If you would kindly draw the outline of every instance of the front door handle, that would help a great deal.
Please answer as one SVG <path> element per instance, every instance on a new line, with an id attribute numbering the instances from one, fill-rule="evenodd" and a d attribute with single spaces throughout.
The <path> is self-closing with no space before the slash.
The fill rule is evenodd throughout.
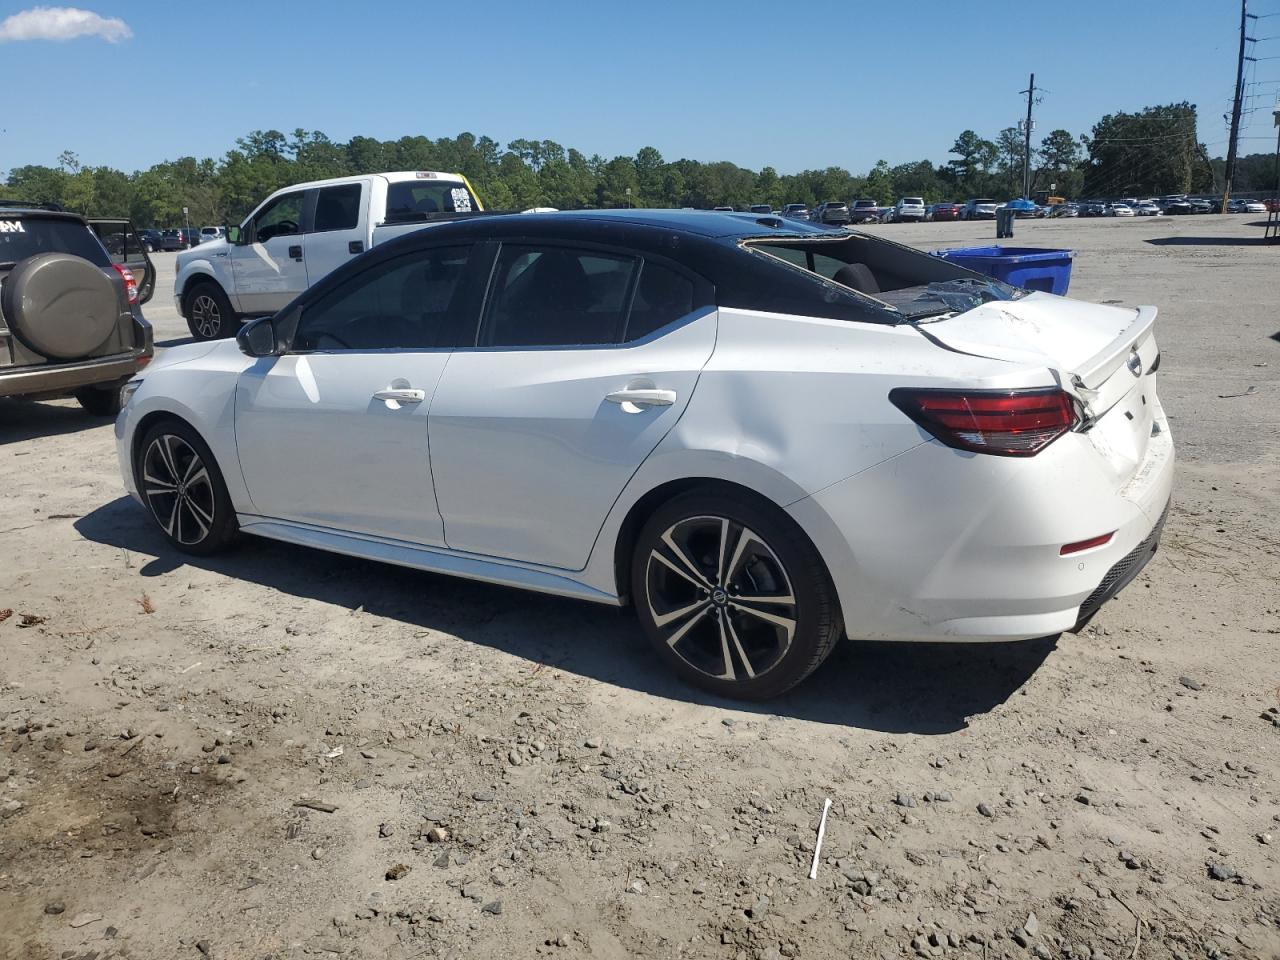
<path id="1" fill-rule="evenodd" d="M 425 390 L 410 388 L 397 388 L 389 387 L 378 391 L 373 394 L 373 399 L 385 401 L 389 404 L 414 404 L 423 402 L 426 398 Z"/>
<path id="2" fill-rule="evenodd" d="M 303 260 L 303 250 L 301 245 L 290 245 L 287 250 L 288 256 L 298 261 Z"/>
<path id="3" fill-rule="evenodd" d="M 610 393 L 605 397 L 607 401 L 620 404 L 624 412 L 631 413 L 640 413 L 643 408 L 673 405 L 677 398 L 675 391 L 662 389 L 648 388 L 629 388 Z"/>

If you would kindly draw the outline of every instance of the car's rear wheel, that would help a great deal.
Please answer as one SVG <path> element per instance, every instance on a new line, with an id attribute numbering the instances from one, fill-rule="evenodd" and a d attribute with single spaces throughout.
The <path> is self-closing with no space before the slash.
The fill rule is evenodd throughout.
<path id="1" fill-rule="evenodd" d="M 207 555 L 222 549 L 236 538 L 238 525 L 224 480 L 210 450 L 194 429 L 179 420 L 165 420 L 149 428 L 139 444 L 135 468 L 135 480 L 139 493 L 153 518 L 171 544 L 184 553 Z"/>
<path id="2" fill-rule="evenodd" d="M 184 312 L 192 336 L 198 340 L 222 339 L 232 336 L 238 328 L 238 321 L 229 300 L 224 292 L 216 283 L 203 282 L 195 285 L 188 291 L 184 299 Z"/>
<path id="3" fill-rule="evenodd" d="M 685 680 L 723 696 L 763 700 L 780 694 L 802 681 L 824 661 L 844 632 L 836 594 L 823 561 L 803 532 L 776 507 L 741 494 L 691 491 L 661 506 L 639 531 L 632 560 L 632 595 L 643 629 L 660 656 Z"/>

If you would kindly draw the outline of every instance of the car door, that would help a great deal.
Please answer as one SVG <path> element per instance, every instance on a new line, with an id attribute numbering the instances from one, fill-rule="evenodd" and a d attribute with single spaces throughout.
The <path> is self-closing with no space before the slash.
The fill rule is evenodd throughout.
<path id="1" fill-rule="evenodd" d="M 639 466 L 680 417 L 714 345 L 716 322 L 711 286 L 674 265 L 625 253 L 533 241 L 504 243 L 498 253 L 475 346 L 459 347 L 449 359 L 430 412 L 432 471 L 450 549 L 571 569 L 582 569 L 609 509 Z"/>
<path id="2" fill-rule="evenodd" d="M 475 267 L 469 245 L 435 247 L 380 261 L 343 280 L 311 303 L 301 305 L 296 329 L 285 355 L 261 359 L 242 375 L 236 390 L 235 427 L 240 465 L 255 510 L 259 515 L 355 533 L 427 545 L 443 544 L 443 529 L 433 490 L 428 442 L 428 411 L 459 322 L 474 323 L 485 274 L 472 278 Z"/>
<path id="3" fill-rule="evenodd" d="M 240 243 L 231 246 L 230 253 L 239 311 L 250 314 L 266 314 L 278 311 L 308 287 L 308 276 L 304 259 L 303 236 L 307 226 L 305 222 L 307 191 L 295 191 L 280 195 L 260 209 L 245 226 Z"/>
<path id="4" fill-rule="evenodd" d="M 369 181 L 359 181 L 318 188 L 315 192 L 316 196 L 312 225 L 303 240 L 304 254 L 309 284 L 314 284 L 326 275 L 364 251 L 368 225 L 367 213 L 369 192 Z"/>

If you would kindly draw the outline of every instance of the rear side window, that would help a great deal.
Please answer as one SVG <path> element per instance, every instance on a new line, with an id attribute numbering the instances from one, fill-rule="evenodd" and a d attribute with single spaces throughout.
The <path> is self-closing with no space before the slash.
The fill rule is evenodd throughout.
<path id="1" fill-rule="evenodd" d="M 380 264 L 352 278 L 304 310 L 294 337 L 293 348 L 295 352 L 433 348 L 440 342 L 442 331 L 451 329 L 466 298 L 462 281 L 471 247 L 459 246 L 420 251 Z"/>
<path id="2" fill-rule="evenodd" d="M 619 343 L 638 264 L 636 258 L 562 247 L 503 244 L 494 271 L 494 279 L 478 345 L 506 347 L 593 345 Z"/>
<path id="3" fill-rule="evenodd" d="M 318 195 L 313 232 L 319 232 L 354 229 L 358 226 L 362 185 L 357 183 L 321 188 Z"/>
<path id="4" fill-rule="evenodd" d="M 0 264 L 17 262 L 32 256 L 47 253 L 69 253 L 83 258 L 100 267 L 111 267 L 111 260 L 103 246 L 87 225 L 80 221 L 58 218 L 31 217 L 7 219 L 0 213 Z"/>
<path id="5" fill-rule="evenodd" d="M 685 276 L 655 262 L 645 261 L 642 267 L 625 333 L 625 340 L 632 341 L 640 339 L 692 312 L 694 308 L 695 290 L 693 282 Z"/>

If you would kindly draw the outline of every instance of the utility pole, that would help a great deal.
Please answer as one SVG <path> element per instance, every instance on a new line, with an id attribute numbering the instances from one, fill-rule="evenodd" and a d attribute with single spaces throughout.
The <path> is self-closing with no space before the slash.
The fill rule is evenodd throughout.
<path id="1" fill-rule="evenodd" d="M 1219 213 L 1226 214 L 1231 191 L 1237 155 L 1237 145 L 1242 108 L 1243 90 L 1243 78 L 1247 32 L 1247 22 L 1251 17 L 1256 19 L 1256 15 L 1250 15 L 1247 11 L 1247 0 L 1241 0 L 1240 36 L 1236 80 L 1231 120 L 1229 144 L 1225 168 L 1224 194 Z"/>
<path id="2" fill-rule="evenodd" d="M 1027 114 L 1024 129 L 1023 188 L 1022 194 L 1023 198 L 1029 198 L 1031 185 L 1030 178 L 1032 121 L 1032 112 L 1035 93 L 1034 72 L 1030 76 L 1029 88 L 1021 92 L 1027 96 Z"/>

